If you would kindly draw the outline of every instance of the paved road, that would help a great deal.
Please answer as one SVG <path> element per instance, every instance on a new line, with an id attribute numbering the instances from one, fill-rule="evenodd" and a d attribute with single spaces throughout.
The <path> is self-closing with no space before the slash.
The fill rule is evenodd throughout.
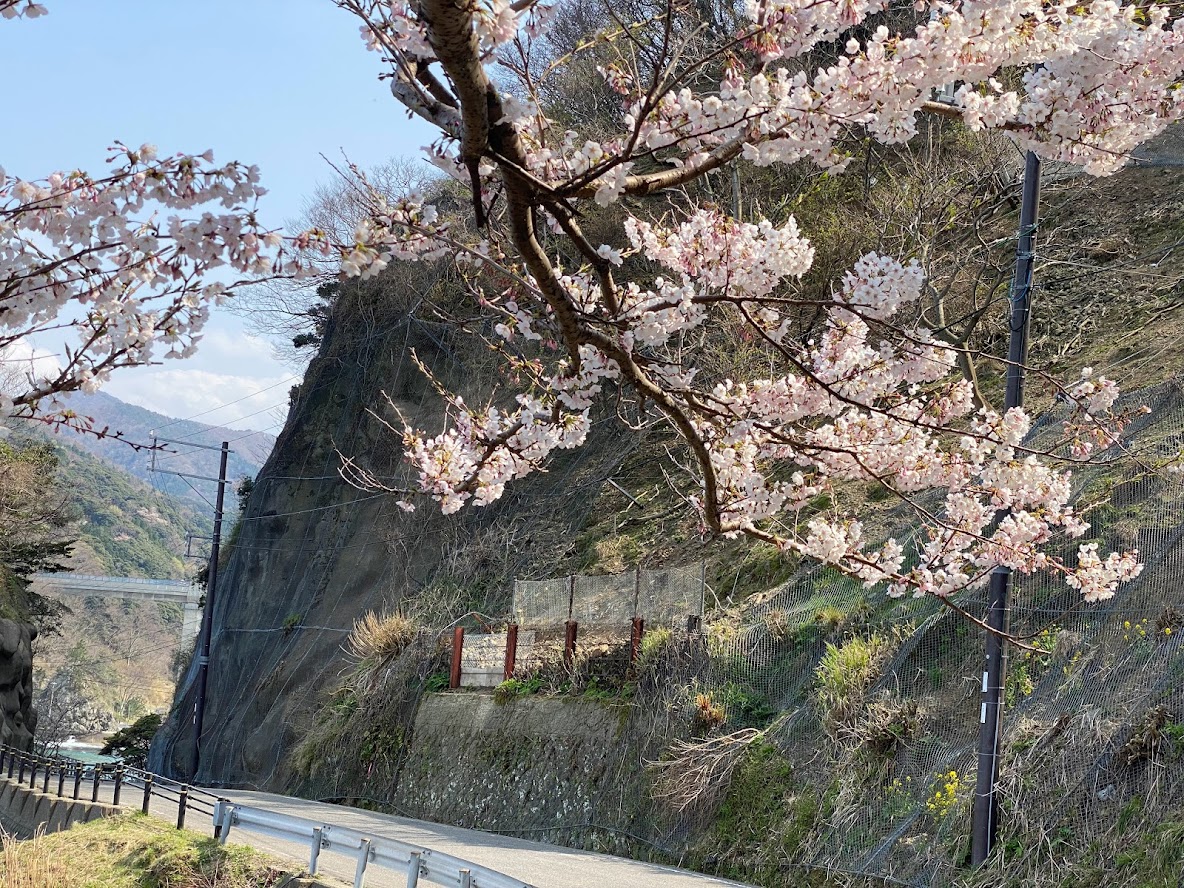
<path id="1" fill-rule="evenodd" d="M 738 883 L 673 868 L 466 829 L 265 793 L 224 791 L 225 795 L 235 802 L 310 820 L 339 825 L 372 835 L 390 838 L 441 851 L 499 871 L 541 888 L 704 888 L 744 887 Z M 376 878 L 382 870 L 369 870 L 367 874 L 367 886 L 406 885 L 403 876 L 397 876 L 387 883 Z M 245 833 L 232 831 L 231 840 L 244 841 Z M 350 860 L 345 874 L 352 879 L 354 863 Z"/>
<path id="2" fill-rule="evenodd" d="M 739 883 L 673 868 L 477 831 L 301 799 L 256 792 L 214 790 L 235 803 L 326 824 L 349 828 L 373 836 L 390 838 L 443 852 L 499 871 L 540 888 L 750 888 Z M 309 847 L 235 827 L 228 838 L 232 843 L 243 844 L 308 865 Z M 319 858 L 319 874 L 335 877 L 352 885 L 357 859 L 324 850 Z M 366 871 L 366 888 L 404 888 L 406 876 L 373 866 Z M 174 823 L 176 819 L 177 805 L 155 796 L 151 802 L 151 814 Z M 189 810 L 186 827 L 209 835 L 213 830 L 210 816 Z M 143 795 L 139 786 L 125 785 L 120 802 L 136 811 Z M 112 786 L 108 782 L 100 785 L 100 800 L 111 802 Z M 86 785 L 84 796 L 90 798 L 90 785 Z"/>

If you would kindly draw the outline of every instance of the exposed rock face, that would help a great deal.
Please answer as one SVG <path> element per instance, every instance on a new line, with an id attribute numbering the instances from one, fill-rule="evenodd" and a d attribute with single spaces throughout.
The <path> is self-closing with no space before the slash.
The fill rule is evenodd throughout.
<path id="1" fill-rule="evenodd" d="M 342 644 L 354 621 L 368 610 L 395 607 L 411 598 L 441 602 L 441 611 L 452 614 L 500 600 L 508 605 L 512 577 L 539 560 L 574 548 L 573 533 L 584 524 L 598 489 L 628 455 L 623 429 L 611 418 L 595 424 L 588 440 L 593 444 L 553 463 L 549 472 L 519 484 L 495 505 L 443 517 L 432 503 L 409 515 L 397 506 L 398 495 L 365 493 L 343 482 L 338 472 L 343 452 L 398 484 L 402 470 L 397 436 L 366 413 L 372 407 L 397 426 L 393 410 L 383 408 L 385 391 L 412 424 L 438 429 L 442 405 L 412 358 L 412 349 L 444 382 L 468 394 L 477 380 L 486 388 L 494 367 L 487 354 L 455 339 L 447 327 L 408 317 L 404 307 L 415 294 L 370 293 L 364 311 L 343 294 L 318 354 L 297 393 L 286 425 L 251 494 L 241 529 L 218 579 L 213 614 L 214 629 L 200 781 L 276 791 L 293 785 L 290 753 L 344 667 Z M 153 746 L 150 767 L 177 776 L 189 776 L 196 667 L 191 666 L 179 687 L 173 711 Z"/>
<path id="2" fill-rule="evenodd" d="M 0 743 L 27 750 L 32 748 L 33 734 L 36 727 L 36 714 L 32 707 L 32 642 L 36 636 L 36 630 L 29 624 L 8 619 L 0 619 Z"/>

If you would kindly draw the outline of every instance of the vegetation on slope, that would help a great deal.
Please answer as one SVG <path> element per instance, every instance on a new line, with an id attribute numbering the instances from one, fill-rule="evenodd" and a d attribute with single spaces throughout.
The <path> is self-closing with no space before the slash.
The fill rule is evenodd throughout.
<path id="1" fill-rule="evenodd" d="M 98 819 L 64 831 L 23 842 L 3 836 L 3 855 L 0 859 L 0 875 L 6 888 L 278 888 L 309 884 L 293 879 L 291 867 L 244 846 L 220 845 L 216 840 L 188 831 L 179 831 L 162 821 L 139 815 Z"/>

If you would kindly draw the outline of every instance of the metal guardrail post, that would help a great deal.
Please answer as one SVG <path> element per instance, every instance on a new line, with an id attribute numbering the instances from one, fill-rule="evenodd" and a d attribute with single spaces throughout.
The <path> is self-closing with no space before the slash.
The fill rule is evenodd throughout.
<path id="1" fill-rule="evenodd" d="M 471 888 L 471 872 L 467 869 L 459 869 L 460 883 L 460 888 Z"/>
<path id="2" fill-rule="evenodd" d="M 64 789 L 67 766 L 63 763 L 60 763 L 58 770 L 58 781 L 57 794 L 59 798 L 64 797 Z"/>
<path id="3" fill-rule="evenodd" d="M 113 802 L 114 806 L 119 806 L 124 775 L 124 767 L 121 765 L 115 768 L 114 779 Z"/>
<path id="4" fill-rule="evenodd" d="M 52 774 L 53 767 L 52 762 L 47 761 L 44 773 L 43 786 L 42 791 L 47 794 L 49 793 L 49 785 Z"/>
<path id="5" fill-rule="evenodd" d="M 144 789 L 142 803 L 142 813 L 146 815 L 149 813 L 150 803 L 153 790 L 154 776 L 150 773 L 146 773 L 144 781 Z"/>
<path id="6" fill-rule="evenodd" d="M 365 872 L 369 861 L 371 842 L 367 837 L 361 840 L 358 854 L 358 858 L 354 881 L 354 888 L 363 888 L 365 876 Z"/>
<path id="7" fill-rule="evenodd" d="M 406 888 L 418 888 L 418 884 L 421 867 L 421 854 L 418 852 L 411 852 L 407 870 L 407 879 Z"/>
<path id="8" fill-rule="evenodd" d="M 73 766 L 74 779 L 72 799 L 79 800 L 82 777 L 82 769 L 80 763 Z"/>
<path id="9" fill-rule="evenodd" d="M 31 763 L 31 767 L 29 783 L 30 788 L 36 789 L 36 783 L 38 771 L 38 767 L 39 759 L 34 758 Z"/>
<path id="10" fill-rule="evenodd" d="M 10 756 L 8 768 L 8 778 L 13 778 L 18 756 L 19 755 L 15 754 Z"/>
<path id="11" fill-rule="evenodd" d="M 103 769 L 102 765 L 96 765 L 93 772 L 92 789 L 92 794 L 91 799 L 92 803 L 97 803 L 98 800 L 101 776 Z"/>
<path id="12" fill-rule="evenodd" d="M 185 824 L 186 812 L 190 788 L 188 784 L 183 784 L 179 794 L 178 813 L 176 827 L 178 829 L 183 829 Z"/>
<path id="13" fill-rule="evenodd" d="M 315 876 L 318 868 L 319 855 L 321 850 L 323 838 L 323 830 L 320 826 L 313 829 L 313 839 L 310 851 L 309 874 Z"/>
<path id="14" fill-rule="evenodd" d="M 233 822 L 234 807 L 225 800 L 220 800 L 221 808 L 221 814 L 217 836 L 220 844 L 225 845 Z"/>

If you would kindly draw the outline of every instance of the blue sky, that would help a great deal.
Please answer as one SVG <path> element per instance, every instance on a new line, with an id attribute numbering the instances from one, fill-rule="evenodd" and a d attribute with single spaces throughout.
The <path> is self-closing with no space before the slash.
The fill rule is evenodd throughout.
<path id="1" fill-rule="evenodd" d="M 360 40 L 357 20 L 327 0 L 45 0 L 50 15 L 33 20 L 0 21 L 0 68 L 8 81 L 0 125 L 0 165 L 21 178 L 40 178 L 57 169 L 101 170 L 107 146 L 116 138 L 132 145 L 153 141 L 162 152 L 214 150 L 216 159 L 259 164 L 268 193 L 260 208 L 264 222 L 277 226 L 296 215 L 318 181 L 329 182 L 334 175 L 320 155 L 339 161 L 342 151 L 365 168 L 397 155 L 414 156 L 433 138 L 428 126 L 409 119 L 377 78 L 382 63 Z M 273 385 L 297 371 L 273 361 L 269 345 L 247 334 L 240 319 L 225 312 L 214 316 L 197 357 L 158 368 L 133 368 L 116 375 L 105 390 L 116 396 L 169 415 L 185 417 Z M 259 429 L 276 421 L 266 405 L 287 402 L 285 385 L 205 416 L 203 421 Z"/>

